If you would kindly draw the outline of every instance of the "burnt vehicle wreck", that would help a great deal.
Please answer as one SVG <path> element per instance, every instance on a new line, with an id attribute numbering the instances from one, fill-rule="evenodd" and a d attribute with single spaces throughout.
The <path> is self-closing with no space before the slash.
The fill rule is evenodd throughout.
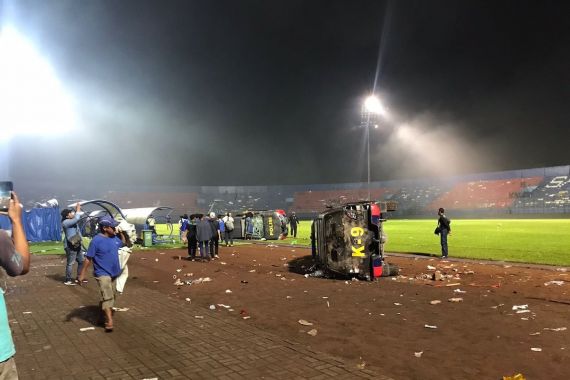
<path id="1" fill-rule="evenodd" d="M 377 202 L 363 201 L 348 203 L 336 208 L 327 210 L 320 214 L 313 222 L 311 232 L 312 255 L 316 269 L 328 274 L 335 275 L 356 277 L 360 279 L 371 280 L 380 277 L 398 275 L 398 270 L 397 266 L 387 263 L 384 256 L 384 247 L 387 238 L 383 230 L 386 212 L 395 211 L 398 204 L 391 202 Z"/>

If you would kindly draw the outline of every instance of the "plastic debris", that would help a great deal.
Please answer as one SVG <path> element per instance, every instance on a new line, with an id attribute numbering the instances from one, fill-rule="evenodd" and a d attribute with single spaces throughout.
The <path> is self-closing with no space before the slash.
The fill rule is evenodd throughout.
<path id="1" fill-rule="evenodd" d="M 157 258 L 155 258 L 155 262 L 158 262 L 160 260 Z"/>
<path id="2" fill-rule="evenodd" d="M 414 356 L 418 358 L 420 358 L 422 356 L 423 352 L 424 351 L 419 351 L 421 352 L 414 352 Z"/>
<path id="3" fill-rule="evenodd" d="M 191 302 L 191 299 L 189 298 L 185 298 L 185 301 L 190 302 Z"/>
<path id="4" fill-rule="evenodd" d="M 437 326 L 433 325 L 431 325 L 425 324 L 424 327 L 430 329 L 437 329 Z"/>
<path id="5" fill-rule="evenodd" d="M 544 328 L 544 330 L 552 331 L 556 332 L 568 330 L 567 329 L 566 327 L 560 327 L 558 328 Z"/>
<path id="6" fill-rule="evenodd" d="M 209 306 L 209 309 L 212 310 L 216 310 L 216 306 L 212 304 L 212 305 Z"/>
<path id="7" fill-rule="evenodd" d="M 427 267 L 428 270 L 436 270 L 436 267 L 429 265 Z"/>
<path id="8" fill-rule="evenodd" d="M 178 273 L 182 271 L 182 269 L 178 268 L 180 269 L 176 269 L 176 273 L 177 271 Z"/>
<path id="9" fill-rule="evenodd" d="M 429 302 L 431 303 L 429 304 L 434 305 L 439 304 L 443 301 L 439 300 L 433 300 Z"/>
<path id="10" fill-rule="evenodd" d="M 294 297 L 290 296 L 286 296 L 286 299 L 291 299 Z"/>
<path id="11" fill-rule="evenodd" d="M 400 303 L 394 303 L 395 306 L 402 306 L 402 304 Z"/>
<path id="12" fill-rule="evenodd" d="M 95 330 L 95 327 L 83 327 L 85 328 L 80 328 L 80 331 L 83 332 L 93 330 Z"/>
<path id="13" fill-rule="evenodd" d="M 30 311 L 24 311 L 23 314 L 32 314 L 32 312 Z"/>
<path id="14" fill-rule="evenodd" d="M 314 336 L 318 335 L 317 334 L 317 330 L 316 329 L 312 329 L 306 333 L 309 335 Z"/>
<path id="15" fill-rule="evenodd" d="M 503 376 L 503 380 L 526 380 L 524 376 L 520 373 L 512 376 Z"/>
<path id="16" fill-rule="evenodd" d="M 297 321 L 299 322 L 298 323 L 305 326 L 311 326 L 314 324 L 312 323 L 302 319 L 301 319 Z"/>
<path id="17" fill-rule="evenodd" d="M 514 305 L 512 308 L 512 310 L 523 310 L 528 309 L 528 304 L 523 304 L 525 305 Z"/>
<path id="18" fill-rule="evenodd" d="M 199 319 L 204 319 L 204 316 L 199 315 L 195 315 L 194 318 Z"/>
<path id="19" fill-rule="evenodd" d="M 121 308 L 113 307 L 112 310 L 114 311 L 121 312 L 125 312 L 129 310 L 129 308 Z"/>
<path id="20" fill-rule="evenodd" d="M 222 307 L 226 309 L 230 309 L 231 307 L 231 306 L 223 304 L 217 304 L 217 306 Z"/>
<path id="21" fill-rule="evenodd" d="M 531 350 L 535 352 L 541 352 L 542 350 L 542 348 L 534 347 L 532 347 Z"/>
<path id="22" fill-rule="evenodd" d="M 516 314 L 526 313 L 530 313 L 532 311 L 528 310 L 518 310 L 517 309 Z"/>
<path id="23" fill-rule="evenodd" d="M 454 297 L 456 298 L 452 298 L 448 299 L 448 302 L 455 302 L 453 303 L 463 302 L 463 298 L 459 297 Z"/>
<path id="24" fill-rule="evenodd" d="M 538 332 L 534 332 L 536 333 L 531 333 L 528 335 L 533 336 L 539 335 L 542 333 Z"/>
<path id="25" fill-rule="evenodd" d="M 543 284 L 546 286 L 552 285 L 556 285 L 560 286 L 564 284 L 564 281 L 554 280 L 550 281 L 549 281 Z"/>
<path id="26" fill-rule="evenodd" d="M 251 316 L 243 316 L 242 319 L 246 320 L 251 318 Z"/>
<path id="27" fill-rule="evenodd" d="M 233 292 L 229 289 L 228 289 L 224 292 L 227 294 L 231 294 Z"/>
<path id="28" fill-rule="evenodd" d="M 249 271 L 249 273 L 253 273 L 257 271 L 254 269 L 253 269 Z"/>
<path id="29" fill-rule="evenodd" d="M 227 265 L 227 263 L 222 261 L 222 262 L 219 263 L 222 265 Z"/>
<path id="30" fill-rule="evenodd" d="M 460 289 L 454 289 L 454 293 L 459 293 L 463 294 L 467 292 Z"/>

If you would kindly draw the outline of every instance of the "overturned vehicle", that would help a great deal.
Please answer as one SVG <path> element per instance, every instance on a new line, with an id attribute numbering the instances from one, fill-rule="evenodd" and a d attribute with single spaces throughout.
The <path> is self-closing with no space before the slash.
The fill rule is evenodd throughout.
<path id="1" fill-rule="evenodd" d="M 364 201 L 344 204 L 340 207 L 327 210 L 320 214 L 313 222 L 311 232 L 312 256 L 316 263 L 316 269 L 336 275 L 357 277 L 361 279 L 372 280 L 379 277 L 397 275 L 398 271 L 397 266 L 387 263 L 384 259 L 384 246 L 386 239 L 383 228 L 385 213 L 396 210 L 397 204 L 393 202 L 374 202 Z"/>

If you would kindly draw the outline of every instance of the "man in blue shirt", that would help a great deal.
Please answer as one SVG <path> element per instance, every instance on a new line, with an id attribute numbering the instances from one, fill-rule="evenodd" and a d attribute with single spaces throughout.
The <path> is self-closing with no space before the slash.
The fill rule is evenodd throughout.
<path id="1" fill-rule="evenodd" d="M 28 244 L 21 220 L 22 209 L 16 193 L 12 192 L 12 196 L 9 204 L 8 213 L 12 226 L 12 239 L 5 230 L 0 230 L 0 267 L 4 268 L 9 276 L 17 276 L 26 274 L 29 270 L 30 262 L 30 256 Z M 15 349 L 12 339 L 7 314 L 7 310 L 4 299 L 4 290 L 0 289 L 0 379 L 5 379 L 10 380 L 18 378 L 16 366 L 14 359 Z"/>
<path id="2" fill-rule="evenodd" d="M 121 271 L 118 252 L 124 243 L 120 238 L 116 236 L 116 227 L 120 224 L 110 217 L 106 216 L 99 220 L 100 233 L 93 238 L 85 255 L 86 259 L 79 277 L 79 285 L 83 282 L 86 270 L 92 262 L 94 269 L 94 276 L 96 279 L 101 293 L 100 303 L 105 319 L 105 331 L 109 332 L 113 331 L 112 307 L 114 306 L 116 287 L 115 279 L 120 275 Z"/>

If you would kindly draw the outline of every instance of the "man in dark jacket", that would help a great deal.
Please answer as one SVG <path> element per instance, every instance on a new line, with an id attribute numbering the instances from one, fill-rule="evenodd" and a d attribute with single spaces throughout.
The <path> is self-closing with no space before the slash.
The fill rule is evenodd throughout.
<path id="1" fill-rule="evenodd" d="M 291 235 L 295 238 L 296 238 L 297 232 L 297 227 L 299 223 L 299 221 L 294 211 L 293 211 L 290 216 L 289 218 L 289 222 L 291 229 Z"/>
<path id="2" fill-rule="evenodd" d="M 197 240 L 199 245 L 200 255 L 202 260 L 210 261 L 209 248 L 209 243 L 213 236 L 212 232 L 212 228 L 208 218 L 204 216 L 198 219 L 196 229 L 197 227 Z"/>
<path id="3" fill-rule="evenodd" d="M 188 257 L 189 260 L 194 261 L 196 257 L 197 245 L 197 234 L 196 217 L 195 215 L 191 215 L 183 233 L 183 240 L 187 241 Z"/>
<path id="4" fill-rule="evenodd" d="M 214 212 L 211 211 L 209 221 L 211 227 L 212 237 L 210 241 L 210 255 L 212 259 L 217 259 L 220 257 L 218 256 L 219 248 L 220 234 L 219 221 Z"/>
<path id="5" fill-rule="evenodd" d="M 437 230 L 439 231 L 441 247 L 442 251 L 442 259 L 448 258 L 448 250 L 447 237 L 450 233 L 451 235 L 450 220 L 444 215 L 444 208 L 439 208 L 438 213 L 438 217 L 439 215 Z"/>

